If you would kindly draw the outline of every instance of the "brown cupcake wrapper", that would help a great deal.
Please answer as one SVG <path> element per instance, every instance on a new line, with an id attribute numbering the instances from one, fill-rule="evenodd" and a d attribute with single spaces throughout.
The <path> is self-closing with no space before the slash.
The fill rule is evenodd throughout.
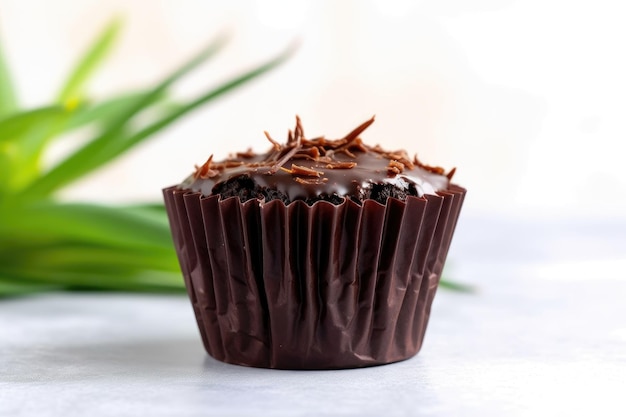
<path id="1" fill-rule="evenodd" d="M 259 367 L 290 369 L 324 369 L 362 367 L 399 361 L 415 355 L 421 347 L 433 300 L 465 193 L 463 188 L 452 185 L 449 190 L 421 198 L 409 197 L 405 202 L 390 198 L 385 206 L 368 199 L 361 206 L 347 199 L 340 206 L 321 201 L 309 206 L 300 200 L 287 205 L 278 200 L 262 203 L 253 199 L 242 204 L 238 198 L 220 200 L 218 196 L 203 197 L 198 193 L 170 187 L 163 191 L 178 257 L 205 348 L 210 355 L 224 362 Z"/>

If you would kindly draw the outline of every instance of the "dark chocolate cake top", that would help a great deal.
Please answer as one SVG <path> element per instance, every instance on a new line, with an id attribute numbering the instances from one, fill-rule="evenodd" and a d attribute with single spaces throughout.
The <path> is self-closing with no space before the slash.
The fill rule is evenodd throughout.
<path id="1" fill-rule="evenodd" d="M 360 125 L 343 138 L 332 140 L 321 137 L 310 139 L 305 137 L 300 118 L 296 116 L 296 125 L 294 131 L 289 130 L 287 144 L 282 144 L 274 140 L 268 133 L 264 132 L 272 147 L 265 154 L 254 154 L 251 149 L 242 153 L 237 153 L 220 162 L 213 161 L 213 155 L 181 184 L 180 188 L 201 192 L 205 196 L 219 194 L 224 198 L 237 195 L 244 201 L 251 198 L 258 198 L 267 200 L 280 199 L 288 203 L 295 200 L 304 200 L 308 202 L 323 200 L 339 203 L 346 197 L 358 202 L 370 198 L 383 202 L 388 197 L 405 198 L 409 195 L 420 196 L 447 189 L 455 169 L 446 174 L 442 168 L 425 165 L 418 160 L 416 155 L 411 159 L 405 150 L 387 151 L 378 145 L 370 146 L 363 143 L 359 135 L 374 122 L 374 117 Z"/>

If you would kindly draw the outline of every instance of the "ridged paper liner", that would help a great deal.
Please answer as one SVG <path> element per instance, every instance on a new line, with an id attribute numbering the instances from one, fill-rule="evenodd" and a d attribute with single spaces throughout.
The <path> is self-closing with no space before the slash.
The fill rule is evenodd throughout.
<path id="1" fill-rule="evenodd" d="M 415 355 L 421 347 L 433 300 L 465 193 L 463 188 L 452 185 L 449 190 L 422 198 L 408 197 L 406 202 L 389 198 L 385 206 L 369 199 L 361 206 L 349 200 L 337 206 L 321 200 L 310 206 L 299 200 L 288 205 L 278 200 L 262 203 L 254 199 L 243 203 L 237 198 L 202 197 L 199 193 L 170 188 L 164 190 L 166 206 L 181 267 L 205 348 L 210 355 L 221 361 L 250 366 L 289 369 L 324 369 L 362 367 L 399 361 Z"/>

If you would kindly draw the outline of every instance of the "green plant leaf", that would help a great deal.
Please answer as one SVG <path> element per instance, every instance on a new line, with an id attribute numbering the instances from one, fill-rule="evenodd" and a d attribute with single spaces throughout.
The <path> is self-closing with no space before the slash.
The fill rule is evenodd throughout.
<path id="1" fill-rule="evenodd" d="M 15 247 L 3 252 L 0 256 L 1 263 L 0 270 L 9 268 L 20 271 L 32 270 L 36 268 L 46 270 L 83 271 L 88 273 L 93 270 L 101 272 L 109 271 L 117 273 L 128 271 L 157 270 L 171 272 L 179 272 L 180 270 L 175 253 L 170 248 L 166 250 L 159 250 L 134 247 L 121 247 L 116 245 L 102 244 L 95 244 L 89 241 L 79 241 L 65 242 L 61 241 L 44 244 L 34 245 L 29 242 L 19 243 Z"/>
<path id="2" fill-rule="evenodd" d="M 135 116 L 165 96 L 167 89 L 189 72 L 213 56 L 218 52 L 226 45 L 227 39 L 225 35 L 221 34 L 191 59 L 163 80 L 155 87 L 137 96 L 136 100 L 129 100 L 128 107 L 123 108 L 116 116 L 111 119 L 108 129 L 101 135 L 95 138 L 86 147 L 92 144 L 105 143 L 119 134 L 125 129 L 128 122 Z"/>
<path id="3" fill-rule="evenodd" d="M 0 46 L 0 118 L 10 115 L 18 110 L 18 102 L 12 79 L 1 45 Z"/>
<path id="4" fill-rule="evenodd" d="M 204 94 L 192 101 L 179 107 L 161 119 L 130 136 L 119 141 L 119 145 L 112 144 L 110 147 L 111 151 L 111 155 L 105 160 L 97 165 L 101 165 L 105 163 L 139 143 L 145 139 L 155 134 L 175 121 L 179 118 L 199 107 L 205 105 L 209 102 L 228 92 L 253 79 L 258 77 L 276 67 L 285 61 L 293 54 L 296 47 L 292 46 L 276 57 L 257 67 L 241 75 L 231 79 L 214 89 Z"/>
<path id="5" fill-rule="evenodd" d="M 439 287 L 458 292 L 467 293 L 472 293 L 476 292 L 476 288 L 468 284 L 460 283 L 455 281 L 451 281 L 447 279 L 441 279 L 439 283 Z"/>
<path id="6" fill-rule="evenodd" d="M 183 281 L 180 272 L 175 273 L 156 270 L 111 270 L 103 271 L 95 267 L 85 270 L 74 271 L 63 269 L 52 270 L 44 269 L 35 266 L 18 270 L 7 269 L 4 273 L 12 278 L 0 282 L 0 297 L 13 296 L 55 290 L 74 290 L 144 292 L 156 292 L 181 293 L 185 291 Z"/>
<path id="7" fill-rule="evenodd" d="M 59 241 L 80 241 L 111 245 L 123 248 L 143 248 L 147 250 L 160 250 L 171 251 L 172 246 L 170 233 L 166 217 L 157 211 L 142 210 L 122 207 L 111 207 L 94 204 L 76 203 L 61 204 L 50 201 L 43 201 L 30 204 L 20 204 L 18 212 L 11 204 L 0 205 L 0 217 L 4 219 L 0 223 L 0 247 L 10 248 L 11 243 L 18 239 L 36 244 Z"/>
<path id="8" fill-rule="evenodd" d="M 30 188 L 27 193 L 32 196 L 47 196 L 59 188 L 79 178 L 112 159 L 107 149 L 111 147 L 111 143 L 115 146 L 124 136 L 126 125 L 135 115 L 143 110 L 164 94 L 169 87 L 183 76 L 222 49 L 226 41 L 224 36 L 220 35 L 199 53 L 160 83 L 156 87 L 149 91 L 125 112 L 120 114 L 111 121 L 107 130 L 53 168 Z"/>
<path id="9" fill-rule="evenodd" d="M 12 275 L 8 278 L 4 278 L 0 277 L 0 299 L 3 298 L 14 297 L 62 289 L 62 285 L 48 283 L 30 282 L 23 280 L 16 280 L 14 275 Z"/>
<path id="10" fill-rule="evenodd" d="M 0 144 L 3 143 L 19 141 L 34 125 L 47 124 L 52 120 L 56 120 L 65 116 L 68 112 L 63 106 L 48 106 L 27 111 L 19 112 L 0 120 Z"/>
<path id="11" fill-rule="evenodd" d="M 130 135 L 114 135 L 109 133 L 91 142 L 70 156 L 54 168 L 39 181 L 31 187 L 31 193 L 42 195 L 48 195 L 57 189 L 81 177 L 87 173 L 109 162 L 132 147 L 155 134 L 189 112 L 207 103 L 278 66 L 291 56 L 294 50 L 293 45 L 276 57 L 239 76 L 235 77 L 192 101 L 175 109 L 161 119 Z"/>
<path id="12" fill-rule="evenodd" d="M 104 60 L 110 51 L 118 36 L 122 25 L 121 19 L 117 18 L 110 22 L 91 45 L 87 51 L 82 57 L 77 65 L 65 83 L 58 97 L 58 102 L 65 105 L 72 103 L 78 103 L 82 97 L 84 86 L 90 77 Z"/>
<path id="13" fill-rule="evenodd" d="M 138 103 L 144 99 L 146 92 L 142 91 L 120 95 L 104 101 L 93 104 L 87 103 L 83 103 L 81 107 L 75 111 L 65 127 L 67 131 L 83 127 L 92 124 L 102 127 L 110 125 L 114 122 L 117 121 L 136 107 Z M 153 102 L 149 103 L 151 105 L 163 99 L 165 95 L 155 96 Z"/>
<path id="14" fill-rule="evenodd" d="M 50 138 L 61 131 L 64 123 L 68 118 L 70 113 L 66 109 L 59 106 L 52 106 L 16 113 L 0 121 L 0 179 L 0 194 L 5 194 L 11 190 L 16 191 L 40 174 L 39 162 L 46 144 Z"/>

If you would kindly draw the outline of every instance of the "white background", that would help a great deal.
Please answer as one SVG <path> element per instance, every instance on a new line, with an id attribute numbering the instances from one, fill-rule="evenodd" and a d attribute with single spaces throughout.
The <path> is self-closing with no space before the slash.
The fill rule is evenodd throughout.
<path id="1" fill-rule="evenodd" d="M 626 207 L 626 172 L 623 168 L 626 106 L 625 9 L 621 1 L 491 0 L 250 1 L 246 0 L 223 2 L 180 0 L 91 1 L 81 0 L 0 0 L 0 35 L 25 105 L 40 105 L 53 98 L 70 67 L 101 27 L 117 14 L 126 18 L 125 30 L 118 47 L 92 85 L 92 95 L 99 98 L 155 82 L 218 33 L 226 29 L 234 35 L 230 45 L 219 57 L 189 78 L 176 93 L 187 98 L 276 53 L 298 37 L 302 44 L 297 54 L 282 68 L 191 116 L 132 153 L 65 192 L 65 198 L 120 201 L 159 199 L 160 188 L 180 181 L 212 152 L 219 158 L 252 145 L 257 151 L 265 150 L 264 129 L 281 139 L 300 114 L 307 135 L 341 136 L 375 113 L 378 121 L 363 135 L 366 141 L 418 153 L 426 163 L 458 168 L 455 180 L 469 189 L 466 210 L 479 211 L 620 214 Z"/>

